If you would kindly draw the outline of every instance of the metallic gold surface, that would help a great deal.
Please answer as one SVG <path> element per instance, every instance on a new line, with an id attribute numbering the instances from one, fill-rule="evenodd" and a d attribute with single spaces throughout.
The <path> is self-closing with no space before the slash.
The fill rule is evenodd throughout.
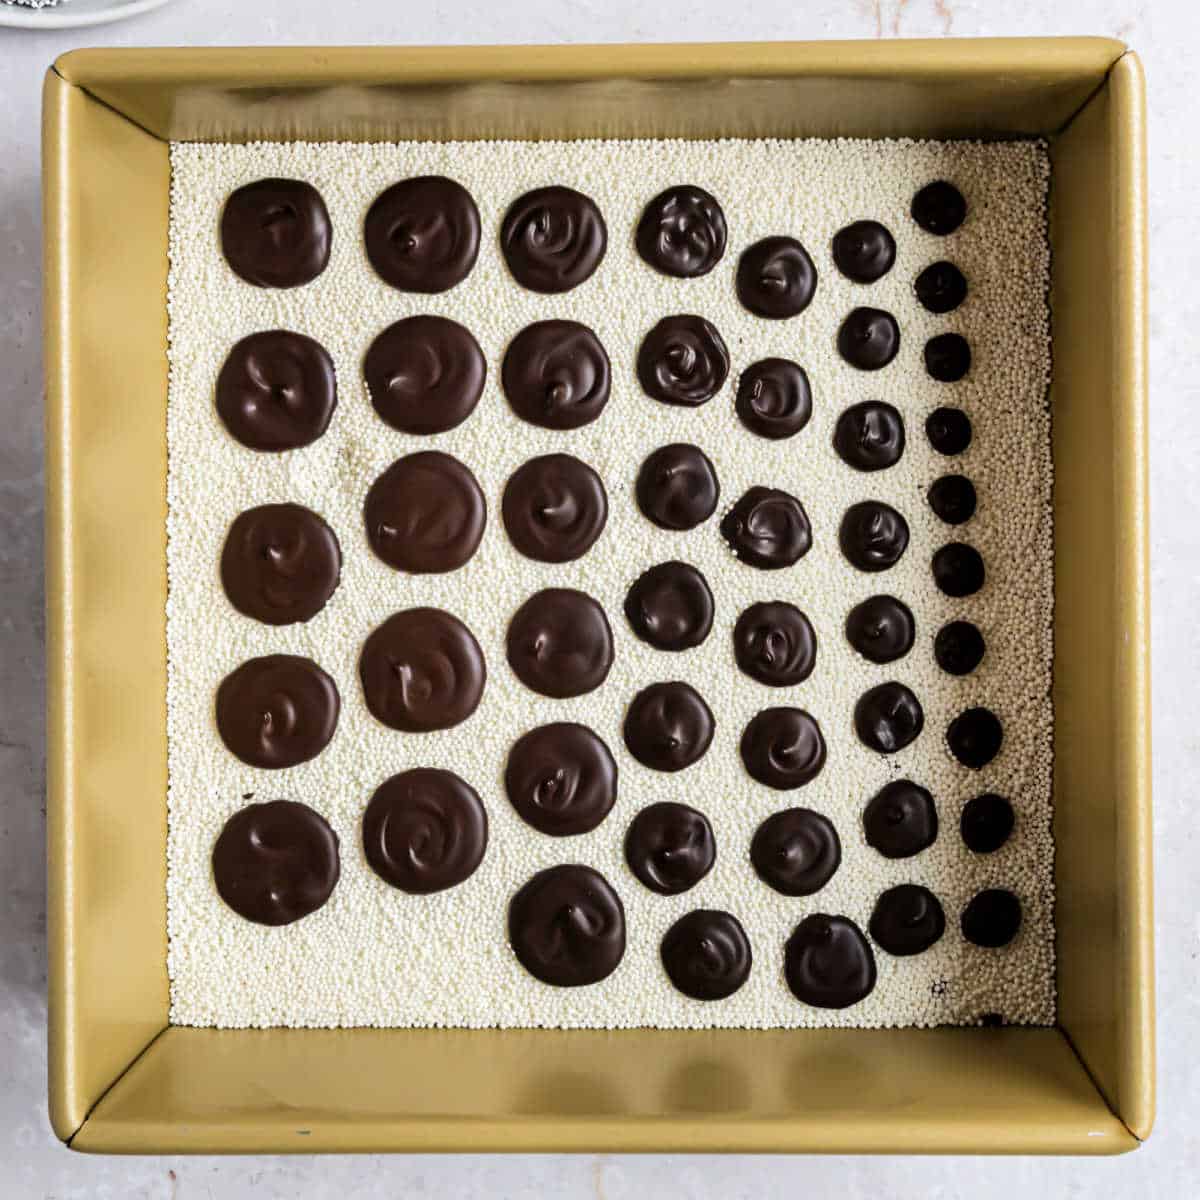
<path id="1" fill-rule="evenodd" d="M 51 1114 L 56 1132 L 78 1149 L 101 1151 L 438 1150 L 504 1149 L 1116 1152 L 1134 1147 L 1153 1121 L 1153 1055 L 1145 459 L 1145 220 L 1141 75 L 1135 58 L 1103 38 L 771 45 L 457 49 L 82 51 L 65 56 L 46 79 L 45 138 Z M 1056 674 L 1060 990 L 1064 1030 L 814 1031 L 208 1031 L 165 1027 L 165 480 L 167 137 L 230 138 L 864 135 L 938 136 L 1052 135 L 1058 640 Z"/>

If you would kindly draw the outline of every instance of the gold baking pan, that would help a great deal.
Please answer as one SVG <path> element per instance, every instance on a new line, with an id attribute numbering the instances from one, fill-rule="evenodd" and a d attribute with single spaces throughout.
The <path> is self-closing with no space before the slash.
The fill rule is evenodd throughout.
<path id="1" fill-rule="evenodd" d="M 78 51 L 59 59 L 45 79 L 44 146 L 49 734 L 50 1112 L 55 1132 L 76 1150 L 113 1152 L 519 1150 L 1115 1153 L 1135 1148 L 1152 1127 L 1154 1087 L 1147 556 L 1144 94 L 1139 61 L 1119 43 L 1097 38 L 755 45 Z M 736 1031 L 203 1030 L 169 1026 L 166 957 L 165 511 L 168 140 L 769 136 L 1048 137 L 1052 154 L 1056 641 L 1054 674 L 1059 1026 L 1043 1029 Z"/>

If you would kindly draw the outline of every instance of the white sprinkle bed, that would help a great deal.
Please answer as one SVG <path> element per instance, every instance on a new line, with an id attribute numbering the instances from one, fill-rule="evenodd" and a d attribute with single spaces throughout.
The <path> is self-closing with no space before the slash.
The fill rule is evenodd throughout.
<path id="1" fill-rule="evenodd" d="M 1046 150 L 1039 144 L 801 141 L 172 145 L 168 530 L 169 964 L 172 1023 L 202 1026 L 880 1027 L 975 1023 L 991 1012 L 1011 1023 L 1051 1023 L 1055 1016 L 1051 770 L 1052 559 Z M 304 801 L 326 817 L 341 839 L 341 880 L 324 908 L 289 927 L 261 928 L 226 909 L 213 887 L 209 853 L 222 826 L 248 795 Z M 482 645 L 490 672 L 481 707 L 463 726 L 432 735 L 401 735 L 374 722 L 362 700 L 356 661 L 365 636 L 393 611 L 418 605 L 442 606 L 465 620 Z M 415 765 L 451 768 L 476 788 L 489 811 L 490 841 L 481 868 L 462 886 L 425 898 L 392 890 L 366 867 L 359 820 L 372 791 L 388 776 Z M 477 555 L 453 574 L 409 578 L 386 567 L 368 549 L 360 510 L 370 482 L 397 457 L 422 447 L 446 450 L 471 467 L 488 498 L 489 522 Z M 213 407 L 213 384 L 229 347 L 243 335 L 275 327 L 309 333 L 329 350 L 337 367 L 340 400 L 328 433 L 311 447 L 283 454 L 255 454 L 228 436 Z M 225 599 L 216 569 L 227 525 L 247 506 L 287 500 L 310 506 L 333 526 L 344 550 L 342 582 L 327 608 L 307 624 L 272 629 L 239 615 Z M 488 383 L 474 415 L 448 434 L 418 439 L 385 427 L 368 402 L 359 367 L 371 339 L 390 322 L 422 311 L 448 315 L 470 327 L 488 357 Z M 629 946 L 616 972 L 598 985 L 558 990 L 533 979 L 516 962 L 504 934 L 508 897 L 537 870 L 564 861 L 600 869 L 624 900 Z M 867 1000 L 840 1012 L 805 1006 L 790 994 L 782 977 L 783 942 L 807 913 L 844 913 L 865 931 L 877 895 L 901 881 L 928 885 L 946 908 L 946 935 L 923 955 L 896 959 L 874 946 L 879 982 Z M 311 656 L 338 681 L 343 711 L 332 744 L 309 764 L 277 772 L 249 769 L 223 747 L 211 711 L 217 683 L 247 657 L 279 652 Z M 440 296 L 398 293 L 375 276 L 364 255 L 360 228 L 369 203 L 391 182 L 416 174 L 447 174 L 468 187 L 480 210 L 484 236 L 478 262 L 464 284 Z M 501 778 L 509 745 L 530 727 L 554 720 L 581 720 L 603 736 L 619 761 L 619 799 L 596 831 L 555 840 L 526 827 L 506 801 Z M 335 230 L 330 265 L 310 286 L 260 291 L 235 277 L 222 258 L 216 229 L 225 197 L 237 186 L 271 174 L 308 180 L 322 192 Z M 573 432 L 548 432 L 517 420 L 499 389 L 500 364 L 507 342 L 530 321 L 575 318 L 595 329 L 613 361 L 612 397 L 600 420 Z M 615 663 L 605 685 L 586 696 L 562 702 L 533 695 L 510 673 L 503 650 L 507 621 L 529 593 L 549 584 L 580 587 L 604 604 L 614 631 Z M 589 555 L 565 566 L 532 563 L 511 549 L 498 513 L 508 475 L 531 455 L 571 452 L 599 470 L 609 492 L 609 523 Z M 496 242 L 503 211 L 524 190 L 557 182 L 578 188 L 595 199 L 609 226 L 608 254 L 589 281 L 561 297 L 526 292 L 510 278 Z M 640 339 L 664 314 L 701 313 L 721 331 L 733 361 L 725 390 L 699 410 L 666 407 L 641 394 L 633 366 Z M 662 188 L 685 181 L 711 190 L 726 211 L 730 246 L 709 276 L 687 282 L 658 275 L 637 258 L 632 236 L 644 204 Z M 627 824 L 643 806 L 678 799 L 704 811 L 716 832 L 717 865 L 696 888 L 672 898 L 651 893 L 630 874 L 621 851 Z M 748 982 L 730 999 L 705 1004 L 674 991 L 659 963 L 658 944 L 672 921 L 698 906 L 730 910 L 747 929 L 755 960 Z M 658 774 L 633 761 L 620 738 L 624 708 L 641 687 L 667 678 L 691 681 L 715 712 L 716 736 L 706 757 L 680 774 Z M 653 650 L 631 634 L 621 608 L 628 587 L 646 567 L 676 557 L 700 567 L 717 598 L 714 630 L 701 647 L 677 655 Z M 843 865 L 816 896 L 786 899 L 760 882 L 748 863 L 749 840 L 764 817 L 793 804 L 816 808 L 838 827 Z M 640 515 L 632 486 L 645 455 L 672 440 L 698 443 L 715 463 L 723 494 L 716 516 L 689 533 L 664 533 Z M 782 487 L 802 500 L 813 526 L 813 548 L 793 569 L 765 573 L 734 560 L 716 529 L 720 514 L 754 484 Z M 768 690 L 733 665 L 731 627 L 748 604 L 773 598 L 798 603 L 818 633 L 817 669 L 800 687 Z M 806 707 L 823 726 L 829 761 L 815 781 L 796 792 L 774 792 L 746 775 L 736 748 L 745 723 L 764 706 Z M 739 253 L 755 239 L 780 232 L 800 238 L 820 275 L 814 303 L 796 319 L 768 322 L 741 309 L 732 283 Z M 773 443 L 743 429 L 732 410 L 738 371 L 766 355 L 798 360 L 813 383 L 814 416 L 797 437 Z M 864 843 L 860 813 L 884 782 L 910 776 L 934 793 L 942 828 L 935 845 L 909 860 L 886 860 Z M 831 449 L 833 423 L 846 406 L 868 398 L 887 399 L 905 416 L 908 448 L 898 466 L 871 475 L 851 471 Z M 903 512 L 913 536 L 903 560 L 888 573 L 861 575 L 838 552 L 837 523 L 851 502 L 880 498 Z M 887 759 L 858 743 L 850 717 L 860 693 L 889 678 L 909 684 L 924 706 L 925 730 L 912 746 Z M 876 591 L 898 595 L 916 614 L 917 646 L 900 662 L 878 667 L 857 656 L 841 632 L 847 610 Z M 859 373 L 837 357 L 834 334 L 847 311 L 863 303 L 893 311 L 903 331 L 899 357 L 882 372 Z M 855 286 L 833 268 L 829 240 L 840 227 L 864 216 L 882 221 L 897 238 L 897 264 L 879 283 Z M 1023 904 L 1023 929 L 1005 950 L 978 949 L 960 937 L 959 912 L 976 890 L 1011 887 Z M 1002 753 L 981 772 L 958 766 L 943 742 L 948 721 L 977 703 L 993 708 L 1005 726 Z M 985 790 L 1009 797 L 1018 817 L 1010 843 L 988 857 L 970 854 L 957 831 L 963 803 Z M 956 537 L 976 545 L 987 563 L 986 587 L 962 601 L 942 596 L 930 579 L 931 552 Z M 913 192 L 935 178 L 954 180 L 970 204 L 964 227 L 945 239 L 922 232 L 907 213 Z M 976 622 L 988 645 L 983 664 L 964 679 L 942 673 L 931 653 L 934 633 L 953 617 Z M 911 293 L 918 271 L 941 257 L 958 264 L 970 282 L 967 302 L 946 317 L 924 312 Z M 978 514 L 958 531 L 941 524 L 924 499 L 929 482 L 949 470 L 967 474 L 979 492 Z M 927 378 L 921 355 L 927 337 L 959 330 L 975 356 L 967 379 L 947 386 Z M 964 407 L 975 426 L 971 448 L 953 460 L 930 450 L 924 417 L 943 403 Z"/>

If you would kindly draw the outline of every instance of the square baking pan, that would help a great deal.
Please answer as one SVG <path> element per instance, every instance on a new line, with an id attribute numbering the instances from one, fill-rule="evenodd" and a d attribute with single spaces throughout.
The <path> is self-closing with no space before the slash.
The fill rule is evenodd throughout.
<path id="1" fill-rule="evenodd" d="M 446 1151 L 730 1151 L 1115 1153 L 1135 1148 L 1152 1127 L 1154 1084 L 1147 555 L 1144 97 L 1140 62 L 1122 44 L 1101 38 L 747 45 L 457 48 L 118 50 L 70 52 L 48 72 L 43 102 L 46 279 L 50 1112 L 56 1134 L 75 1149 L 95 1152 Z M 656 137 L 1044 137 L 1050 142 L 1056 562 L 1055 807 L 1059 1022 L 1055 1028 L 738 1031 L 213 1030 L 169 1026 L 166 960 L 166 472 L 168 141 Z"/>

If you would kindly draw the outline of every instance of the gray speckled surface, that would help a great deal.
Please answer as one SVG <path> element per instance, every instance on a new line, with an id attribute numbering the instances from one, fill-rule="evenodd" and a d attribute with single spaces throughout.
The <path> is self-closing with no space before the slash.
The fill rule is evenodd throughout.
<path id="1" fill-rule="evenodd" d="M 1200 428 L 1191 411 L 1200 399 L 1194 368 L 1200 302 L 1188 286 L 1200 273 L 1193 198 L 1200 180 L 1191 142 L 1200 112 L 1191 59 L 1200 28 L 1200 10 L 1185 0 L 1063 0 L 1051 8 L 1030 0 L 815 0 L 802 8 L 789 0 L 762 0 L 750 9 L 707 0 L 656 10 L 637 0 L 511 0 L 506 6 L 448 0 L 405 18 L 386 0 L 336 6 L 320 0 L 177 0 L 149 17 L 71 36 L 0 31 L 0 557 L 0 1119 L 0 1194 L 6 1197 L 190 1197 L 251 1198 L 327 1196 L 586 1197 L 621 1200 L 655 1190 L 677 1197 L 760 1198 L 800 1187 L 810 1194 L 846 1197 L 1054 1197 L 1106 1193 L 1168 1200 L 1190 1194 L 1200 1169 L 1200 1071 L 1195 1060 L 1200 1049 L 1200 876 L 1190 774 L 1200 758 L 1189 693 L 1200 665 L 1200 625 L 1191 614 L 1200 577 Z M 1107 34 L 1125 39 L 1143 54 L 1149 79 L 1152 271 L 1152 457 L 1156 844 L 1160 1073 L 1158 1125 L 1150 1142 L 1135 1154 L 1113 1161 L 599 1157 L 190 1159 L 89 1158 L 68 1153 L 54 1141 L 45 1114 L 44 768 L 38 115 L 41 73 L 57 54 L 76 45 L 116 44 L 525 41 L 936 36 L 944 34 Z"/>

